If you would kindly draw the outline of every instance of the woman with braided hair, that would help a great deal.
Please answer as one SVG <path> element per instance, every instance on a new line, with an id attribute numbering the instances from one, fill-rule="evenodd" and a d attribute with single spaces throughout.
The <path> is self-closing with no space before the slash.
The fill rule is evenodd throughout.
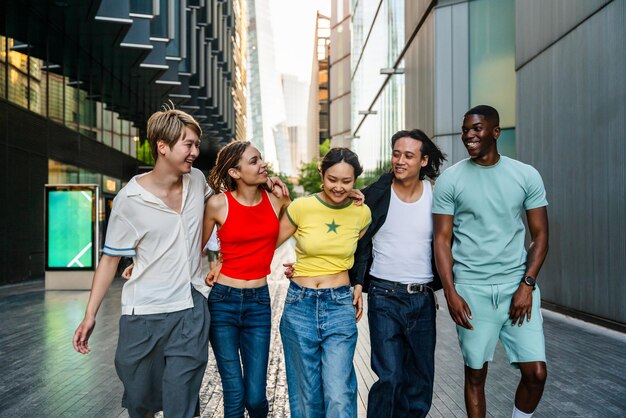
<path id="1" fill-rule="evenodd" d="M 207 299 L 211 316 L 210 340 L 215 356 L 223 387 L 225 417 L 243 417 L 245 408 L 251 418 L 266 417 L 269 409 L 266 394 L 266 384 L 271 328 L 271 313 L 270 298 L 267 280 L 279 230 L 279 219 L 290 202 L 289 195 L 275 196 L 266 189 L 274 189 L 275 183 L 268 179 L 267 163 L 263 160 L 258 150 L 249 142 L 235 141 L 225 146 L 218 154 L 216 164 L 209 174 L 208 181 L 210 187 L 218 193 L 208 200 L 205 210 L 203 229 L 203 242 L 207 242 L 214 226 L 218 226 L 218 236 L 221 247 L 222 263 L 219 273 L 207 275 L 207 284 L 213 288 Z"/>

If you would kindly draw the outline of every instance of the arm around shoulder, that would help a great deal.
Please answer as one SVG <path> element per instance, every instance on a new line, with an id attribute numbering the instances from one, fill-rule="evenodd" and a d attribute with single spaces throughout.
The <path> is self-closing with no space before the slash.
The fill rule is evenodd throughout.
<path id="1" fill-rule="evenodd" d="M 277 239 L 276 248 L 280 246 L 290 237 L 297 231 L 297 226 L 294 221 L 290 216 L 290 214 L 287 208 L 285 208 L 280 219 L 279 235 Z M 287 207 L 292 208 L 296 204 L 297 200 L 293 202 Z"/>
<path id="2" fill-rule="evenodd" d="M 270 199 L 273 207 L 279 219 L 281 219 L 287 208 L 291 204 L 291 200 L 288 194 L 283 194 L 280 196 L 276 196 L 273 194 L 269 194 Z"/>

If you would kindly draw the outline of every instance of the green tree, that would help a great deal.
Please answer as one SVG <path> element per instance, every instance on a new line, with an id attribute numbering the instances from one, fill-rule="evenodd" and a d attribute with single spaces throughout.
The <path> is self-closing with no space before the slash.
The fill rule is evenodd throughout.
<path id="1" fill-rule="evenodd" d="M 308 194 L 316 193 L 320 191 L 321 179 L 319 169 L 319 162 L 316 157 L 309 162 L 301 165 L 299 172 L 299 183 L 303 188 L 304 192 Z"/>
<path id="2" fill-rule="evenodd" d="M 384 164 L 379 164 L 377 168 L 373 170 L 367 171 L 357 180 L 357 187 L 360 188 L 367 186 L 375 182 L 382 174 L 390 172 L 391 168 L 391 163 L 387 160 Z"/>
<path id="3" fill-rule="evenodd" d="M 327 154 L 331 147 L 329 138 L 327 138 L 321 143 L 319 148 L 320 156 L 321 157 L 323 157 Z"/>
<path id="4" fill-rule="evenodd" d="M 148 165 L 154 165 L 155 163 L 148 140 L 144 139 L 145 140 L 137 142 L 137 159 Z"/>
<path id="5" fill-rule="evenodd" d="M 269 176 L 275 176 L 280 178 L 283 182 L 287 186 L 291 200 L 294 200 L 296 196 L 294 190 L 294 185 L 288 177 L 283 173 L 276 173 L 271 166 L 272 165 L 268 165 L 267 169 Z"/>

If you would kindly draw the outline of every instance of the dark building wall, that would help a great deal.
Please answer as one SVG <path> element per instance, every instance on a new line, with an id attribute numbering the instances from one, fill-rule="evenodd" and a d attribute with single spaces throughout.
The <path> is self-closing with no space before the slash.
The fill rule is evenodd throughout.
<path id="1" fill-rule="evenodd" d="M 517 151 L 520 159 L 535 166 L 542 175 L 548 192 L 550 224 L 550 251 L 540 278 L 543 298 L 547 301 L 576 311 L 580 311 L 618 322 L 626 323 L 626 186 L 626 132 L 624 128 L 626 117 L 626 50 L 623 43 L 626 38 L 626 4 L 623 0 L 605 1 L 577 1 L 531 2 L 518 1 L 516 10 L 517 50 Z"/>
<path id="2" fill-rule="evenodd" d="M 127 180 L 136 173 L 139 162 L 131 157 L 21 108 L 0 99 L 0 162 L 2 166 L 0 173 L 0 284 L 13 283 L 44 276 L 44 186 L 48 180 L 48 159 L 76 165 L 117 178 Z"/>

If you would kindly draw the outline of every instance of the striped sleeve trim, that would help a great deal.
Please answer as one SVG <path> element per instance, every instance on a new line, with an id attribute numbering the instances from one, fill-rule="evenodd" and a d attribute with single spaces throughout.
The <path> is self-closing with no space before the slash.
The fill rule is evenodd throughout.
<path id="1" fill-rule="evenodd" d="M 289 212 L 288 208 L 285 212 L 285 213 L 289 220 L 292 224 L 294 227 L 298 227 L 297 223 L 293 220 L 289 213 Z"/>
<path id="2" fill-rule="evenodd" d="M 132 257 L 136 256 L 136 252 L 135 248 L 116 248 L 105 245 L 104 244 L 103 253 L 104 254 L 111 256 L 121 256 Z"/>

